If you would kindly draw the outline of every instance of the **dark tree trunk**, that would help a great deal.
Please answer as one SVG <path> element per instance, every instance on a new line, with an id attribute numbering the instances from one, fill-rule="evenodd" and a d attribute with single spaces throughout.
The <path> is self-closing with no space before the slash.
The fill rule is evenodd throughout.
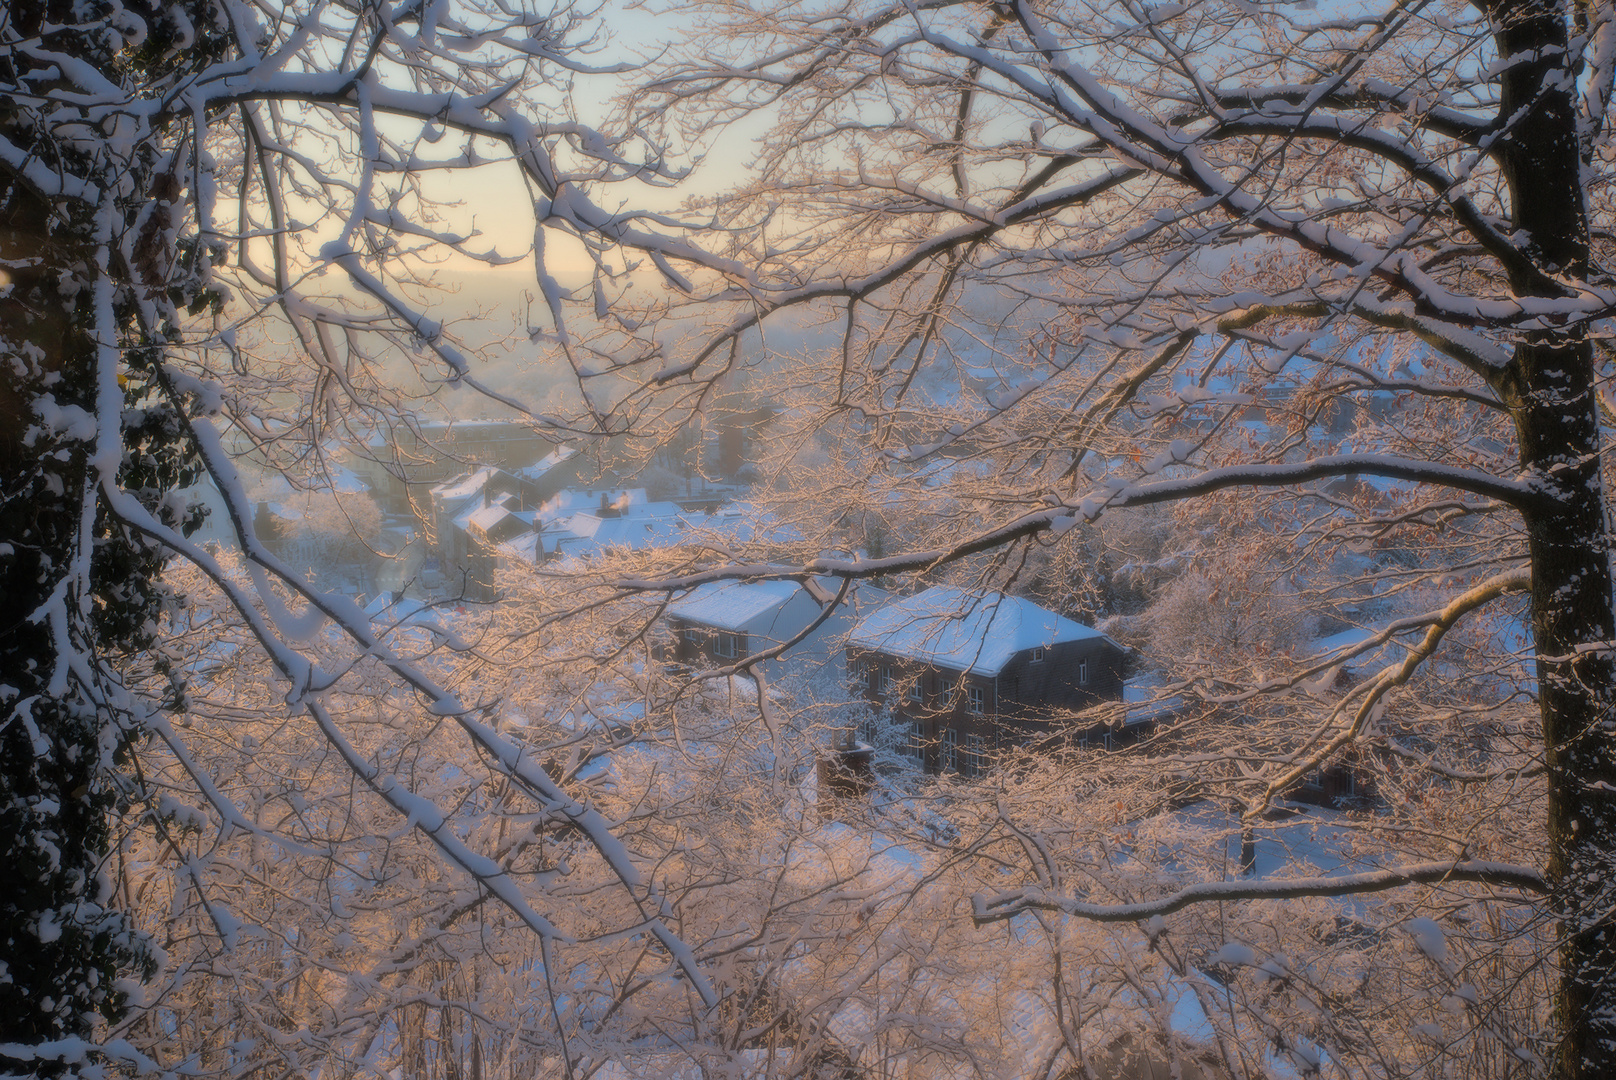
<path id="1" fill-rule="evenodd" d="M 1545 495 L 1524 514 L 1533 576 L 1531 600 L 1547 770 L 1549 863 L 1552 911 L 1559 923 L 1560 980 L 1555 1009 L 1559 1039 L 1551 1069 L 1562 1080 L 1616 1076 L 1616 946 L 1610 912 L 1616 899 L 1616 710 L 1616 672 L 1609 540 L 1600 470 L 1600 436 L 1591 348 L 1582 329 L 1532 331 L 1517 346 L 1511 368 L 1493 382 L 1513 415 L 1524 473 Z M 1509 269 L 1517 296 L 1565 297 L 1570 291 L 1555 282 L 1585 280 L 1589 272 L 1589 232 L 1571 55 L 1569 6 L 1557 0 L 1510 0 L 1482 5 L 1492 19 L 1500 57 L 1515 58 L 1502 78 L 1501 120 L 1509 126 L 1496 151 L 1509 188 L 1513 226 L 1526 240 L 1526 261 Z"/>
<path id="2" fill-rule="evenodd" d="M 1549 863 L 1553 911 L 1560 924 L 1561 985 L 1555 1009 L 1561 1038 L 1553 1075 L 1569 1078 L 1616 1076 L 1616 948 L 1610 915 L 1616 892 L 1616 741 L 1611 736 L 1612 688 L 1616 675 L 1609 646 L 1614 636 L 1609 554 L 1600 481 L 1591 365 L 1585 344 L 1561 348 L 1523 346 L 1516 364 L 1531 368 L 1526 396 L 1514 406 L 1524 465 L 1554 495 L 1541 510 L 1526 515 L 1533 571 L 1532 612 L 1547 768 Z"/>

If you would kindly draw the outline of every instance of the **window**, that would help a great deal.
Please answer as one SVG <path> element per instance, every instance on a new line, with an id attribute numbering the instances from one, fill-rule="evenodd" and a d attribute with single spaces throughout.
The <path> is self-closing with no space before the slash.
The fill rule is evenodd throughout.
<path id="1" fill-rule="evenodd" d="M 956 729 L 950 728 L 942 731 L 942 768 L 947 771 L 959 771 L 960 765 L 958 745 L 958 733 Z"/>
<path id="2" fill-rule="evenodd" d="M 985 692 L 982 686 L 970 686 L 967 690 L 968 707 L 970 712 L 976 714 L 985 713 Z"/>
<path id="3" fill-rule="evenodd" d="M 926 739 L 924 722 L 914 721 L 909 725 L 908 738 L 904 749 L 906 755 L 919 762 L 924 762 Z"/>
<path id="4" fill-rule="evenodd" d="M 1089 681 L 1089 663 L 1087 659 L 1078 661 L 1077 670 L 1078 681 L 1080 685 L 1087 685 Z"/>
<path id="5" fill-rule="evenodd" d="M 1045 649 L 1042 647 L 1035 647 L 1031 653 L 1030 662 L 1035 663 L 1043 661 L 1045 656 Z"/>
<path id="6" fill-rule="evenodd" d="M 875 716 L 867 715 L 858 722 L 858 739 L 866 745 L 874 746 L 877 738 L 877 722 Z"/>
<path id="7" fill-rule="evenodd" d="M 914 680 L 909 687 L 909 699 L 916 704 L 924 703 L 923 677 Z"/>
<path id="8" fill-rule="evenodd" d="M 962 760 L 962 772 L 968 776 L 978 776 L 987 770 L 987 746 L 985 736 L 978 734 L 967 734 L 965 748 Z"/>
<path id="9" fill-rule="evenodd" d="M 699 643 L 702 635 L 700 631 L 694 627 L 688 627 L 682 632 L 685 640 L 692 643 Z"/>
<path id="10" fill-rule="evenodd" d="M 1115 741 L 1114 733 L 1108 729 L 1089 730 L 1080 736 L 1078 742 L 1079 747 L 1083 749 L 1097 749 L 1108 751 L 1113 750 Z"/>
<path id="11" fill-rule="evenodd" d="M 881 695 L 886 696 L 891 694 L 893 689 L 894 677 L 893 670 L 890 665 L 882 665 L 880 669 L 879 678 L 879 684 L 878 688 Z"/>
<path id="12" fill-rule="evenodd" d="M 736 635 L 732 633 L 719 633 L 717 641 L 715 651 L 718 656 L 729 658 L 737 657 L 737 642 Z"/>

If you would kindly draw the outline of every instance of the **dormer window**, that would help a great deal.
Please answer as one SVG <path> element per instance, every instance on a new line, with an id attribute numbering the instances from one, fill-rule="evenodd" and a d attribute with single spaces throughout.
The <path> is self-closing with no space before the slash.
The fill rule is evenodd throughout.
<path id="1" fill-rule="evenodd" d="M 1045 649 L 1042 647 L 1036 647 L 1031 650 L 1030 662 L 1035 663 L 1043 661 L 1045 657 Z"/>

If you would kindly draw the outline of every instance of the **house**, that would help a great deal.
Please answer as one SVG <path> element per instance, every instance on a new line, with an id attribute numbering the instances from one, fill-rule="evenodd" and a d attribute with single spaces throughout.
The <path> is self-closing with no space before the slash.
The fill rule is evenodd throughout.
<path id="1" fill-rule="evenodd" d="M 493 466 L 509 472 L 527 468 L 556 451 L 556 443 L 524 422 L 504 420 L 453 420 L 398 424 L 386 431 L 372 431 L 350 459 L 349 466 L 361 476 L 384 511 L 408 515 L 423 501 L 428 489 L 479 465 Z"/>
<path id="2" fill-rule="evenodd" d="M 536 554 L 537 558 L 596 557 L 615 549 L 630 551 L 679 546 L 689 525 L 676 503 L 649 501 L 643 489 L 625 489 L 617 491 L 586 492 L 562 491 L 546 502 L 534 521 L 541 535 Z"/>
<path id="3" fill-rule="evenodd" d="M 935 587 L 913 596 L 895 599 L 857 623 L 848 637 L 847 662 L 855 688 L 906 727 L 908 752 L 929 772 L 956 771 L 970 776 L 984 770 L 997 747 L 1036 739 L 1048 730 L 1048 722 L 1063 713 L 1123 698 L 1128 652 L 1104 633 L 1060 616 L 1025 599 L 994 592 L 977 594 L 950 587 Z M 1090 736 L 1108 746 L 1118 733 L 1098 724 Z"/>
<path id="4" fill-rule="evenodd" d="M 836 596 L 840 584 L 834 579 L 810 579 L 800 582 L 794 580 L 710 582 L 670 600 L 665 619 L 673 638 L 669 659 L 691 667 L 731 665 L 784 644 L 809 628 Z M 854 585 L 841 605 L 787 653 L 763 663 L 763 674 L 772 680 L 793 670 L 807 672 L 838 660 L 849 629 L 859 616 L 888 599 L 886 592 L 867 585 Z"/>
<path id="5" fill-rule="evenodd" d="M 501 544 L 533 529 L 533 519 L 543 501 L 528 479 L 498 468 L 486 466 L 430 488 L 431 528 L 431 558 L 422 570 L 436 588 L 474 600 L 487 601 L 494 599 L 494 584 L 499 560 L 495 549 Z"/>

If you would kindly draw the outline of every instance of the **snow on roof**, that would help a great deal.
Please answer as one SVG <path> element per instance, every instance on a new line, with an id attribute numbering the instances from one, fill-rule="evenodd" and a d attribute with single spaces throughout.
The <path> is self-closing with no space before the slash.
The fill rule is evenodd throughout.
<path id="1" fill-rule="evenodd" d="M 462 476 L 435 486 L 430 490 L 433 496 L 448 501 L 452 501 L 481 493 L 484 488 L 497 470 L 491 466 L 485 466 Z"/>
<path id="2" fill-rule="evenodd" d="M 875 650 L 913 660 L 987 676 L 997 675 L 1016 654 L 1026 649 L 1106 636 L 1101 632 L 1068 619 L 1024 599 L 993 592 L 978 594 L 940 585 L 910 597 L 895 599 L 859 622 L 849 637 L 849 646 Z"/>
<path id="3" fill-rule="evenodd" d="M 434 612 L 428 602 L 419 599 L 395 595 L 390 592 L 383 592 L 366 604 L 363 610 L 372 622 L 386 624 L 407 624 L 430 623 Z"/>
<path id="4" fill-rule="evenodd" d="M 368 492 L 369 486 L 352 470 L 346 467 L 338 466 L 328 466 L 326 476 L 331 491 L 336 494 L 356 494 Z"/>
<path id="5" fill-rule="evenodd" d="M 466 517 L 466 525 L 479 527 L 484 533 L 488 533 L 507 517 L 514 517 L 511 511 L 502 505 L 497 503 L 482 507 Z"/>
<path id="6" fill-rule="evenodd" d="M 724 630 L 740 630 L 754 618 L 779 608 L 792 598 L 802 586 L 794 581 L 760 581 L 756 582 L 726 581 L 708 583 L 698 586 L 686 596 L 669 604 L 667 611 L 670 616 Z"/>
<path id="7" fill-rule="evenodd" d="M 1316 639 L 1310 643 L 1308 650 L 1314 661 L 1334 661 L 1350 673 L 1361 674 L 1372 668 L 1376 668 L 1400 661 L 1408 642 L 1409 634 L 1351 655 L 1353 651 L 1364 647 L 1382 631 L 1368 627 L 1353 627 L 1328 636 Z M 1333 670 L 1320 677 L 1323 681 L 1314 680 L 1321 687 L 1328 684 L 1334 677 Z"/>
<path id="8" fill-rule="evenodd" d="M 540 542 L 540 533 L 529 531 L 499 544 L 498 549 L 501 553 L 522 563 L 533 564 L 537 562 Z"/>
<path id="9" fill-rule="evenodd" d="M 602 518 L 590 513 L 578 513 L 557 527 L 547 527 L 543 534 L 544 549 L 561 554 L 587 555 L 612 547 L 621 547 L 634 550 L 669 546 L 678 542 L 686 532 L 683 523 L 676 517 L 642 515 Z"/>
<path id="10" fill-rule="evenodd" d="M 659 504 L 649 504 L 645 488 L 630 489 L 602 489 L 588 490 L 566 489 L 558 492 L 545 502 L 540 509 L 540 520 L 548 523 L 565 518 L 581 510 L 599 509 L 603 495 L 606 499 L 606 505 L 626 513 L 635 512 L 645 512 L 641 508 Z"/>
<path id="11" fill-rule="evenodd" d="M 553 452 L 534 464 L 517 470 L 518 474 L 529 479 L 536 480 L 541 478 L 552 469 L 572 458 L 578 453 L 577 449 L 564 445 L 556 448 Z"/>
<path id="12" fill-rule="evenodd" d="M 684 515 L 691 529 L 703 539 L 719 542 L 744 543 L 759 541 L 775 543 L 789 543 L 803 539 L 801 532 L 794 525 L 779 523 L 773 513 L 748 503 L 735 502 L 722 505 L 707 513 L 692 512 Z"/>

